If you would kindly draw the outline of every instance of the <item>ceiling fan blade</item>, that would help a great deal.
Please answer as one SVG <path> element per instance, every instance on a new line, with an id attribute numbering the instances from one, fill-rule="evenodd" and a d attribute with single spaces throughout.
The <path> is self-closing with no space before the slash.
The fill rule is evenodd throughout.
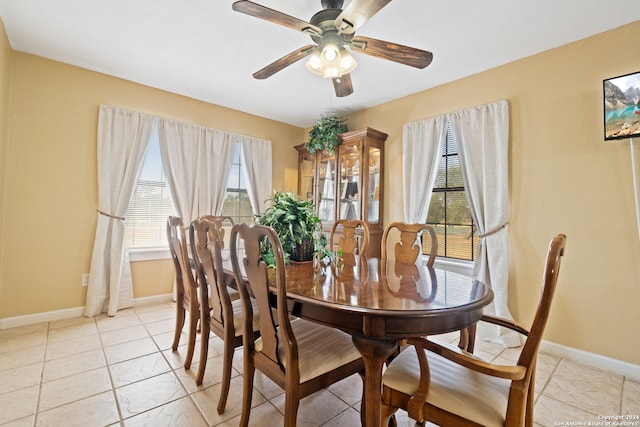
<path id="1" fill-rule="evenodd" d="M 232 7 L 235 11 L 259 18 L 302 32 L 306 32 L 319 35 L 322 34 L 322 30 L 318 27 L 312 24 L 286 14 L 247 0 L 241 0 L 233 3 Z"/>
<path id="2" fill-rule="evenodd" d="M 335 21 L 336 28 L 341 32 L 347 34 L 352 34 L 369 19 L 392 0 L 351 0 L 347 7 L 342 11 Z"/>
<path id="3" fill-rule="evenodd" d="M 335 91 L 337 97 L 345 97 L 353 93 L 353 88 L 351 79 L 350 74 L 346 74 L 341 77 L 332 79 Z"/>
<path id="4" fill-rule="evenodd" d="M 422 69 L 429 65 L 432 61 L 433 55 L 431 52 L 398 44 L 366 37 L 356 36 L 351 41 L 351 46 L 354 51 L 363 53 L 372 56 L 392 61 Z"/>
<path id="5" fill-rule="evenodd" d="M 307 45 L 290 53 L 287 55 L 277 60 L 258 71 L 253 74 L 253 77 L 257 79 L 265 79 L 288 66 L 307 56 L 312 53 L 313 49 L 317 46 L 313 45 Z"/>

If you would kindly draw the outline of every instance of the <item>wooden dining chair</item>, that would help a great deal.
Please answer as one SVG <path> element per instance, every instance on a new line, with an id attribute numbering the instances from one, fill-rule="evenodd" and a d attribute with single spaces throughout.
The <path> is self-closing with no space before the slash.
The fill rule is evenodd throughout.
<path id="1" fill-rule="evenodd" d="M 205 219 L 211 222 L 217 229 L 220 235 L 220 239 L 223 263 L 229 261 L 229 253 L 228 248 L 225 242 L 226 241 L 225 236 L 235 224 L 235 220 L 231 216 L 217 215 L 204 215 L 198 218 L 201 219 Z M 227 292 L 232 300 L 239 299 L 239 295 L 235 287 L 227 286 Z"/>
<path id="2" fill-rule="evenodd" d="M 421 235 L 426 231 L 430 237 L 430 251 L 429 258 L 426 265 L 432 268 L 438 252 L 438 242 L 437 237 L 433 228 L 427 224 L 419 223 L 410 224 L 402 222 L 393 222 L 388 225 L 385 230 L 382 237 L 381 255 L 384 260 L 391 256 L 388 252 L 390 243 L 389 240 L 394 228 L 399 234 L 399 238 L 391 238 L 391 240 L 396 241 L 393 254 L 396 262 L 407 263 L 415 263 L 422 252 Z"/>
<path id="3" fill-rule="evenodd" d="M 224 344 L 222 386 L 217 409 L 218 413 L 224 412 L 229 391 L 232 371 L 232 365 L 235 349 L 242 346 L 242 307 L 240 299 L 232 300 L 225 282 L 221 251 L 223 244 L 219 224 L 205 217 L 201 217 L 193 222 L 190 228 L 190 239 L 192 247 L 192 253 L 198 276 L 200 295 L 200 319 L 201 329 L 200 352 L 200 361 L 196 379 L 196 385 L 202 385 L 207 362 L 210 331 L 222 339 Z M 257 319 L 257 312 L 255 312 L 254 323 L 256 338 L 259 334 Z"/>
<path id="4" fill-rule="evenodd" d="M 284 256 L 280 240 L 272 228 L 259 225 L 236 224 L 232 229 L 230 242 L 232 266 L 237 283 L 246 283 L 246 286 L 238 286 L 243 307 L 244 367 L 243 401 L 240 426 L 246 427 L 249 421 L 255 369 L 259 370 L 285 390 L 284 426 L 295 427 L 300 399 L 354 374 L 364 372 L 364 365 L 360 354 L 353 344 L 349 335 L 339 330 L 316 323 L 290 316 L 288 306 Z M 253 339 L 253 315 L 254 307 L 251 303 L 248 287 L 255 297 L 260 316 L 259 320 L 260 338 Z M 273 249 L 275 260 L 275 269 L 270 269 L 262 258 L 261 247 L 267 241 Z M 242 253 L 237 249 L 241 242 L 244 246 Z"/>
<path id="5" fill-rule="evenodd" d="M 428 421 L 439 425 L 474 426 L 532 426 L 535 369 L 538 350 L 548 318 L 567 237 L 561 233 L 551 240 L 547 254 L 538 306 L 530 329 L 510 320 L 484 315 L 481 320 L 514 330 L 527 337 L 516 363 L 511 366 L 485 362 L 474 355 L 454 346 L 437 344 L 423 338 L 409 339 L 409 343 L 414 345 L 415 351 L 408 349 L 391 362 L 383 376 L 383 420 L 387 423 L 390 416 L 399 408 L 405 409 L 410 417 L 419 422 Z"/>
<path id="6" fill-rule="evenodd" d="M 226 230 L 229 229 L 229 230 L 236 224 L 233 218 L 229 216 L 219 215 L 203 215 L 198 219 L 205 219 L 214 224 L 220 234 L 221 248 L 223 251 L 225 248 L 225 238 Z"/>
<path id="7" fill-rule="evenodd" d="M 333 251 L 339 250 L 345 253 L 365 255 L 367 251 L 370 237 L 368 224 L 361 220 L 353 220 L 339 219 L 334 222 L 330 232 L 329 241 L 329 246 Z M 358 229 L 362 230 L 362 234 L 355 234 Z"/>
<path id="8" fill-rule="evenodd" d="M 195 272 L 192 268 L 184 225 L 180 217 L 172 216 L 167 219 L 167 235 L 171 256 L 175 270 L 176 300 L 176 323 L 172 348 L 173 352 L 177 350 L 186 319 L 186 313 L 188 313 L 189 321 L 187 332 L 188 340 L 187 353 L 185 357 L 184 368 L 189 369 L 191 364 L 195 347 L 196 335 L 199 319 L 199 305 L 197 291 L 197 283 L 194 276 Z"/>

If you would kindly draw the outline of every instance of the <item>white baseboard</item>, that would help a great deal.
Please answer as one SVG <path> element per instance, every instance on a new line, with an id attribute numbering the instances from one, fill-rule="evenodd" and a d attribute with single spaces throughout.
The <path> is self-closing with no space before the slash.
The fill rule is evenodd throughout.
<path id="1" fill-rule="evenodd" d="M 0 318 L 0 330 L 14 327 L 25 326 L 45 322 L 47 322 L 83 316 L 84 312 L 84 306 L 77 307 L 59 310 L 37 313 L 6 318 Z M 163 303 L 173 301 L 172 293 L 134 299 L 134 306 L 139 306 Z"/>
<path id="2" fill-rule="evenodd" d="M 540 346 L 541 351 L 563 357 L 610 372 L 624 376 L 640 382 L 640 365 L 635 364 L 623 361 L 598 354 L 585 351 L 569 347 L 555 343 L 543 340 Z"/>
<path id="3" fill-rule="evenodd" d="M 163 294 L 140 298 L 136 298 L 134 301 L 134 306 L 139 306 L 157 304 L 165 303 L 175 301 L 172 294 L 170 293 L 168 294 Z"/>
<path id="4" fill-rule="evenodd" d="M 0 319 L 0 330 L 15 327 L 25 326 L 40 323 L 59 320 L 76 317 L 79 317 L 83 315 L 84 307 L 77 307 L 65 309 L 24 315 Z"/>

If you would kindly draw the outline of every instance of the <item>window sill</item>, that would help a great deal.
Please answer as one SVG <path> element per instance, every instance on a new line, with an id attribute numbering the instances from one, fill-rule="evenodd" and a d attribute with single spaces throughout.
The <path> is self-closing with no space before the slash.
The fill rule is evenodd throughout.
<path id="1" fill-rule="evenodd" d="M 472 261 L 461 260 L 441 257 L 437 257 L 434 263 L 434 267 L 455 272 L 466 275 L 470 276 L 473 274 L 474 262 Z M 429 258 L 425 257 L 425 261 Z"/>
<path id="2" fill-rule="evenodd" d="M 168 248 L 147 248 L 143 249 L 130 249 L 128 250 L 130 262 L 149 261 L 154 260 L 171 259 L 171 255 Z"/>

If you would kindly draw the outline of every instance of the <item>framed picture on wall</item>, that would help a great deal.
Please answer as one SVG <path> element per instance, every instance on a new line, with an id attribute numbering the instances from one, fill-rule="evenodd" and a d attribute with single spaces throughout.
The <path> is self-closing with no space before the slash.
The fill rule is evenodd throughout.
<path id="1" fill-rule="evenodd" d="M 605 141 L 616 140 L 636 137 L 640 137 L 640 71 L 603 80 L 604 135 Z"/>

